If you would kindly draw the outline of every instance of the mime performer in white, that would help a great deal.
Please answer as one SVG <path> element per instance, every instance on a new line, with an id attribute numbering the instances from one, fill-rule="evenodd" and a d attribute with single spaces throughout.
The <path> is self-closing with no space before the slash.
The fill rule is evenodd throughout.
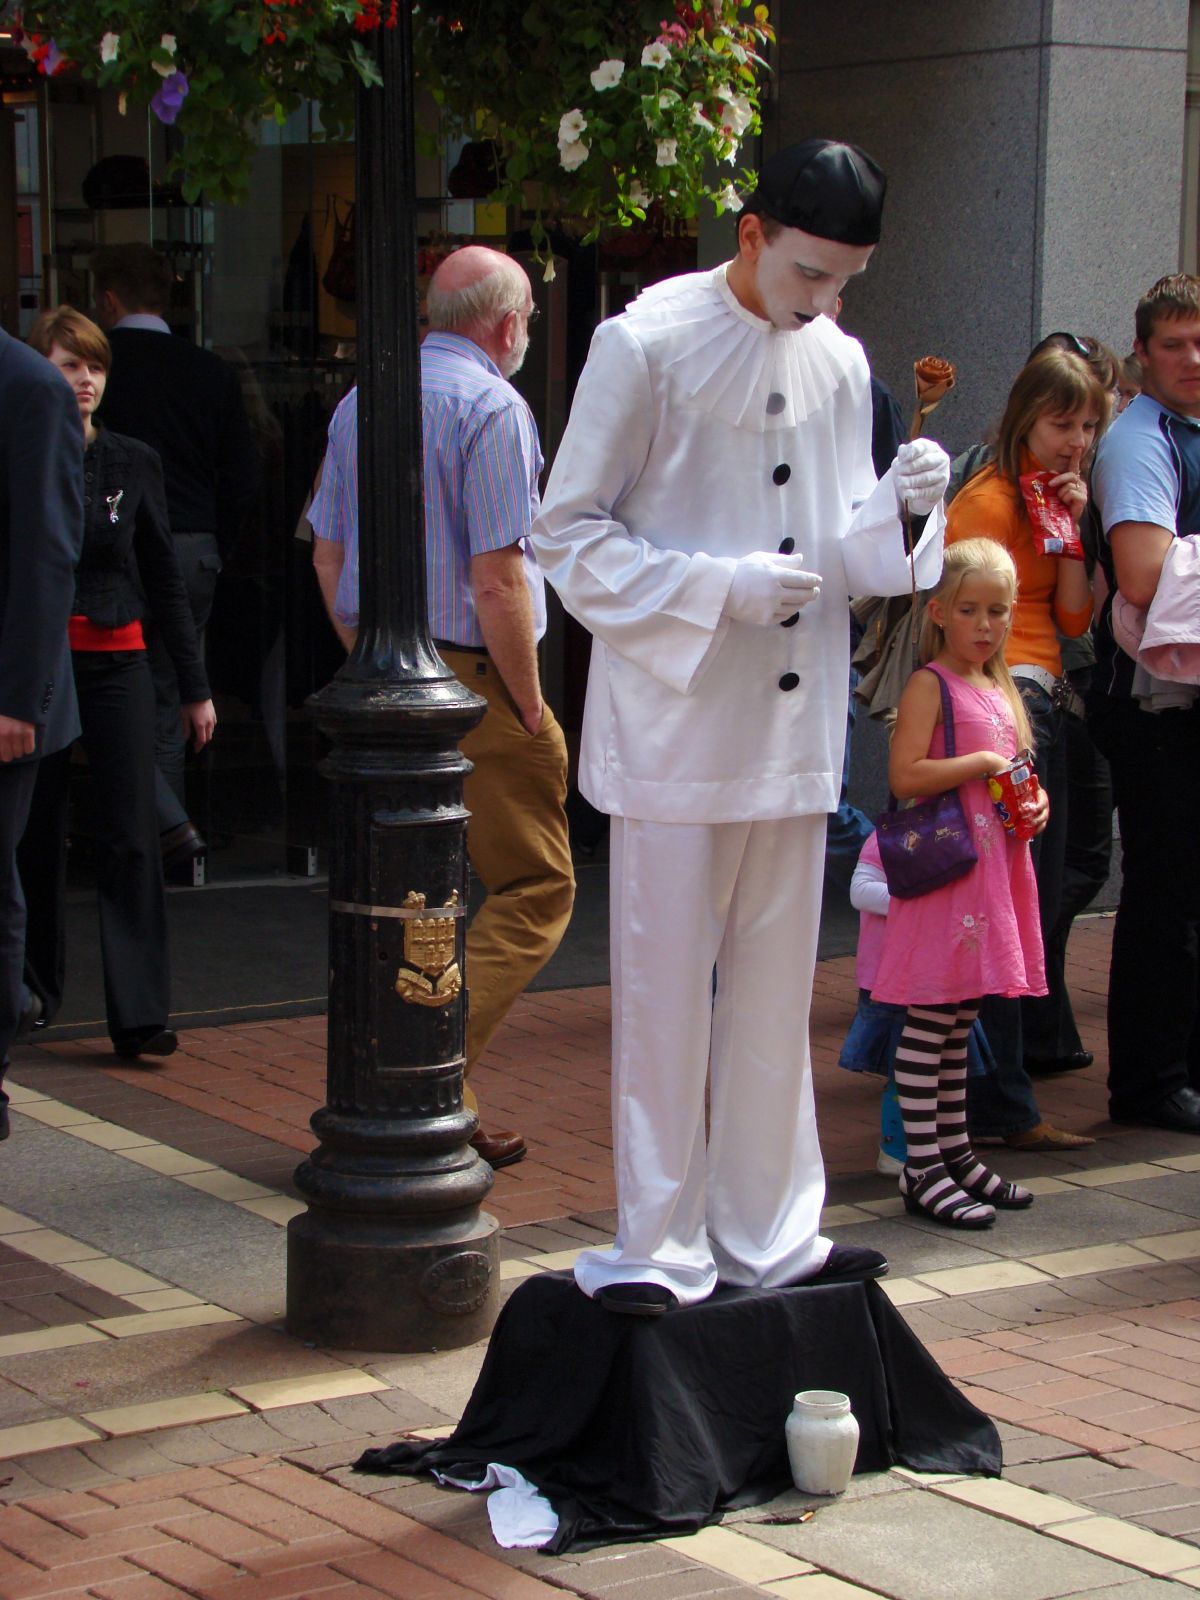
<path id="1" fill-rule="evenodd" d="M 705 1298 L 720 1283 L 771 1287 L 879 1276 L 888 1265 L 877 1251 L 831 1244 L 818 1233 L 825 1187 L 809 1066 L 808 1019 L 819 927 L 826 815 L 837 807 L 845 727 L 848 595 L 908 593 L 911 581 L 900 510 L 932 514 L 916 551 L 916 586 L 932 585 L 939 571 L 947 455 L 930 440 L 905 445 L 878 486 L 872 469 L 869 370 L 861 347 L 830 320 L 846 281 L 864 270 L 879 237 L 885 177 L 867 155 L 846 143 L 810 139 L 770 158 L 740 218 L 733 262 L 656 285 L 596 332 L 532 538 L 540 564 L 567 608 L 594 636 L 580 763 L 581 791 L 611 818 L 611 942 L 614 1148 L 619 1216 L 615 1246 L 578 1257 L 576 1282 L 610 1310 L 651 1316 Z M 711 1132 L 705 1137 L 705 1079 L 710 1081 Z"/>

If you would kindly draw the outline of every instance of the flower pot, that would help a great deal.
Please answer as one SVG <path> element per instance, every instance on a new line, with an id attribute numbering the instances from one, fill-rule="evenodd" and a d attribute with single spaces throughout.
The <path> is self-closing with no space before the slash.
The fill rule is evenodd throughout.
<path id="1" fill-rule="evenodd" d="M 804 1494 L 837 1495 L 846 1489 L 854 1468 L 859 1438 L 859 1426 L 851 1412 L 849 1398 L 843 1393 L 826 1390 L 808 1390 L 797 1394 L 785 1425 L 790 1468 L 796 1488 Z"/>

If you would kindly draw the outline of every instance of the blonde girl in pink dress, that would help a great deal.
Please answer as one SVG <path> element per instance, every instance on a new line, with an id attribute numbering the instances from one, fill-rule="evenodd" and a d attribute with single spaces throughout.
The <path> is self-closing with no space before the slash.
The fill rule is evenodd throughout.
<path id="1" fill-rule="evenodd" d="M 895 1077 L 909 1151 L 898 1182 L 907 1210 L 955 1228 L 984 1228 L 995 1222 L 995 1208 L 1018 1209 L 1032 1204 L 1031 1192 L 994 1174 L 973 1154 L 966 1124 L 966 1043 L 983 995 L 1019 996 L 1046 993 L 1035 878 L 1028 844 L 1006 832 L 987 791 L 986 778 L 1032 744 L 1027 715 L 1003 659 L 1018 586 L 1014 563 L 1000 543 L 980 537 L 947 547 L 941 581 L 927 603 L 921 639 L 922 670 L 914 672 L 901 698 L 889 761 L 890 786 L 899 800 L 928 796 L 957 786 L 979 859 L 966 876 L 916 899 L 892 901 L 872 999 L 907 1006 L 907 1017 L 895 1058 Z M 958 754 L 947 759 L 937 674 L 949 688 Z M 1040 833 L 1049 817 L 1044 794 L 1035 820 Z"/>

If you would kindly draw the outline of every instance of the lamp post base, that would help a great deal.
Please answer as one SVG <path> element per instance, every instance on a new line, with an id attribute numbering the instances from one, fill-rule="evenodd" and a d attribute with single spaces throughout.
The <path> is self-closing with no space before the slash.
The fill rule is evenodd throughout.
<path id="1" fill-rule="evenodd" d="M 430 1238 L 427 1224 L 418 1239 L 407 1238 L 394 1218 L 339 1214 L 312 1208 L 288 1223 L 287 1328 L 291 1336 L 333 1348 L 410 1353 L 458 1348 L 488 1337 L 499 1305 L 498 1221 L 482 1210 L 458 1227 L 448 1226 L 439 1237 Z"/>

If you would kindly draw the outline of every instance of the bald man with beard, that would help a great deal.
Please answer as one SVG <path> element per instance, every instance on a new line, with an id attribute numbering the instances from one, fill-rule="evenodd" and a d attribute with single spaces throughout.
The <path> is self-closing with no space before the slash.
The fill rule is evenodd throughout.
<path id="1" fill-rule="evenodd" d="M 570 916 L 575 888 L 565 813 L 567 761 L 563 732 L 541 694 L 536 648 L 546 625 L 544 583 L 526 536 L 540 504 L 538 481 L 543 462 L 536 425 L 526 402 L 509 381 L 523 362 L 535 309 L 527 273 L 511 258 L 483 246 L 467 246 L 451 254 L 434 273 L 427 297 L 429 331 L 421 347 L 427 597 L 430 630 L 440 654 L 461 681 L 489 703 L 483 721 L 461 743 L 474 768 L 464 782 L 465 802 L 471 814 L 466 845 L 473 870 L 488 891 L 467 936 L 468 1021 L 466 1072 L 470 1072 L 515 1000 L 557 948 Z M 358 622 L 357 499 L 357 394 L 352 390 L 334 414 L 320 490 L 309 511 L 318 579 L 339 638 L 352 649 Z M 521 1160 L 527 1147 L 518 1131 L 478 1129 L 471 1143 L 494 1168 Z"/>

